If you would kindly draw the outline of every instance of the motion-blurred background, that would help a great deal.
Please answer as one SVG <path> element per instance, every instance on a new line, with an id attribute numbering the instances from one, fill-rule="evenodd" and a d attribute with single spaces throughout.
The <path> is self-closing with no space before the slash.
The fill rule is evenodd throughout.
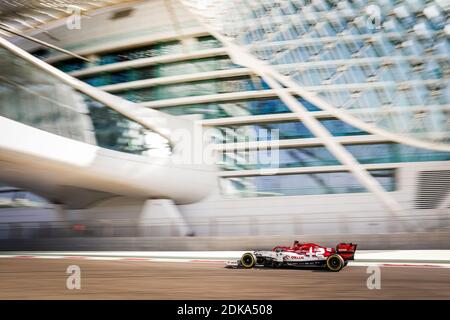
<path id="1" fill-rule="evenodd" d="M 364 1 L 291 0 L 191 1 L 159 0 L 137 1 L 0 1 L 0 250 L 239 250 L 271 247 L 276 243 L 291 243 L 293 239 L 332 245 L 339 241 L 354 241 L 364 249 L 450 249 L 450 42 L 449 2 L 444 0 Z M 185 126 L 187 134 L 200 127 L 210 130 L 204 149 L 214 150 L 215 164 L 193 163 L 176 164 L 174 157 L 182 149 L 196 148 L 176 135 Z M 247 65 L 240 59 L 245 53 L 258 60 Z M 263 73 L 260 61 L 272 71 Z M 68 51 L 54 50 L 49 44 Z M 153 119 L 164 119 L 162 126 Z"/>

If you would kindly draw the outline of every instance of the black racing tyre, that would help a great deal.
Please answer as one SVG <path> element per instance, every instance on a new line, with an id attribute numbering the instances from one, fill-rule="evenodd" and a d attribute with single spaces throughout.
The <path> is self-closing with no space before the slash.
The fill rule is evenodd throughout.
<path id="1" fill-rule="evenodd" d="M 326 261 L 326 265 L 328 270 L 333 272 L 337 272 L 341 270 L 345 265 L 345 262 L 341 256 L 337 254 L 336 254 L 329 256 Z"/>
<path id="2" fill-rule="evenodd" d="M 240 260 L 242 267 L 246 269 L 249 269 L 254 267 L 256 263 L 256 258 L 253 253 L 249 252 L 243 254 Z"/>

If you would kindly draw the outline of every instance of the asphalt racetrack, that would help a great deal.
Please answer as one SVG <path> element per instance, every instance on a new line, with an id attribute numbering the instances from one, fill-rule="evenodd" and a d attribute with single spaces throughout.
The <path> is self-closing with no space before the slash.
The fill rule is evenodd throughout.
<path id="1" fill-rule="evenodd" d="M 213 262 L 191 263 L 135 261 L 101 261 L 77 259 L 53 259 L 5 258 L 0 260 L 0 299 L 350 299 L 450 299 L 450 268 L 424 267 L 381 267 L 381 289 L 367 289 L 368 272 L 366 267 L 349 266 L 337 273 L 328 272 L 317 269 L 310 270 L 296 269 L 226 269 L 222 262 Z M 81 271 L 81 290 L 70 290 L 66 288 L 66 281 L 69 276 L 66 272 L 69 265 L 78 265 Z"/>

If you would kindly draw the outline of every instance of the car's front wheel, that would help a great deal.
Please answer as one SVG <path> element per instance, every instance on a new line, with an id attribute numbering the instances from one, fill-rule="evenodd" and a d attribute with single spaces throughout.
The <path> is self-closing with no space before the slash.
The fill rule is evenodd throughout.
<path id="1" fill-rule="evenodd" d="M 336 254 L 335 254 L 328 257 L 326 263 L 327 269 L 331 271 L 336 272 L 340 271 L 345 265 L 345 261 L 344 260 L 340 255 Z"/>
<path id="2" fill-rule="evenodd" d="M 249 252 L 243 254 L 240 261 L 243 268 L 249 269 L 254 267 L 256 264 L 256 259 L 253 253 Z"/>

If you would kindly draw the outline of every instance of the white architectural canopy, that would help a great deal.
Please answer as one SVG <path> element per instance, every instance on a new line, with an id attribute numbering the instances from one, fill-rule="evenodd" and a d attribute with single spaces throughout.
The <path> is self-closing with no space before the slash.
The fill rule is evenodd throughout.
<path id="1" fill-rule="evenodd" d="M 203 154 L 202 143 L 180 139 L 180 132 L 187 136 L 194 137 L 195 125 L 191 120 L 178 118 L 158 111 L 146 108 L 93 87 L 51 66 L 0 37 L 0 66 L 3 71 L 0 77 L 0 126 L 2 130 L 0 137 L 0 181 L 32 191 L 57 203 L 73 203 L 75 207 L 83 207 L 101 199 L 119 195 L 143 199 L 171 199 L 176 203 L 189 203 L 198 201 L 207 195 L 216 185 L 216 175 L 215 166 L 207 163 L 206 158 L 196 156 L 197 152 Z M 112 113 L 114 117 L 106 120 L 120 123 L 124 138 L 132 139 L 146 137 L 154 141 L 149 149 L 156 152 L 128 152 L 103 147 L 96 142 L 91 120 L 95 109 L 107 110 L 101 117 Z M 137 127 L 137 137 L 131 136 Z"/>

